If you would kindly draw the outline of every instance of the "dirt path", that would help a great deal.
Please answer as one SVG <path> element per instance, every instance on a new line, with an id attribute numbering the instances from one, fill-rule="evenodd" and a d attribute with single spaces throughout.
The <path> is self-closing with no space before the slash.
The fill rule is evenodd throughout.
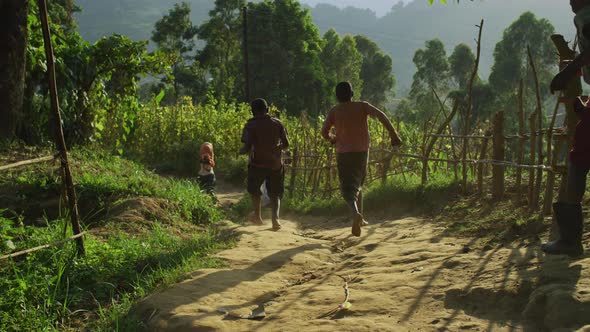
<path id="1" fill-rule="evenodd" d="M 577 328 L 590 323 L 590 257 L 575 261 L 560 257 L 546 258 L 534 248 L 509 248 L 503 247 L 475 250 L 467 240 L 445 237 L 444 231 L 427 220 L 408 218 L 397 220 L 373 220 L 372 225 L 365 227 L 361 238 L 350 237 L 348 223 L 342 218 L 305 218 L 283 221 L 284 229 L 275 233 L 267 226 L 229 226 L 242 235 L 235 248 L 221 252 L 217 256 L 227 261 L 228 268 L 196 271 L 178 284 L 148 297 L 133 310 L 143 318 L 147 331 L 461 331 L 533 331 Z M 329 313 L 344 299 L 343 278 L 349 280 L 351 308 Z M 258 320 L 239 319 L 237 315 L 246 315 L 264 307 L 266 318 Z M 226 316 L 222 311 L 232 312 Z"/>

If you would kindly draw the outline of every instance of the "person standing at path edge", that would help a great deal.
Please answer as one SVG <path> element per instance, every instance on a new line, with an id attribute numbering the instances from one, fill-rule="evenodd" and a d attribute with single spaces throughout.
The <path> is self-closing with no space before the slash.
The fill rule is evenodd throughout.
<path id="1" fill-rule="evenodd" d="M 262 225 L 261 208 L 261 186 L 266 180 L 266 188 L 271 201 L 273 231 L 277 231 L 282 228 L 279 219 L 280 201 L 284 191 L 284 167 L 282 157 L 282 150 L 287 149 L 289 145 L 286 129 L 280 121 L 269 116 L 267 102 L 260 98 L 251 102 L 253 118 L 248 121 L 243 130 L 242 141 L 244 145 L 239 152 L 243 154 L 249 153 L 249 160 L 247 182 L 247 189 L 251 196 L 254 209 L 254 213 L 250 221 L 257 225 Z"/>
<path id="2" fill-rule="evenodd" d="M 559 239 L 542 245 L 542 249 L 546 254 L 557 255 L 565 254 L 573 257 L 582 256 L 584 249 L 582 244 L 583 226 L 583 217 L 581 203 L 585 191 L 587 175 L 590 169 L 590 105 L 579 98 L 574 101 L 574 109 L 579 119 L 575 130 L 573 144 L 569 156 L 569 162 L 565 196 L 564 194 L 562 200 L 553 204 L 554 215 L 559 229 Z M 590 0 L 570 0 L 570 6 L 575 15 L 574 21 L 579 39 L 579 46 L 581 53 L 560 72 L 553 79 L 550 86 L 551 92 L 565 90 L 568 84 L 582 70 L 584 81 L 590 84 Z"/>
<path id="3" fill-rule="evenodd" d="M 341 82 L 335 87 L 336 97 L 339 103 L 331 109 L 323 125 L 321 135 L 335 145 L 337 156 L 337 164 L 342 196 L 346 202 L 351 212 L 353 222 L 352 227 L 352 235 L 361 236 L 361 226 L 368 224 L 364 219 L 362 205 L 362 194 L 361 189 L 365 179 L 367 171 L 368 156 L 370 144 L 370 137 L 368 127 L 368 115 L 377 118 L 388 131 L 390 135 L 392 148 L 401 145 L 401 141 L 391 122 L 383 112 L 366 102 L 358 102 L 352 101 L 353 93 L 352 85 L 348 82 Z M 336 133 L 335 135 L 330 132 L 332 127 L 335 127 Z"/>

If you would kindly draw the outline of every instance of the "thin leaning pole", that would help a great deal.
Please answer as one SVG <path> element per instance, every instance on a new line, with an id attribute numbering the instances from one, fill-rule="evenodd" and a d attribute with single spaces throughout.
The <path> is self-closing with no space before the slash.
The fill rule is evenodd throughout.
<path id="1" fill-rule="evenodd" d="M 50 92 L 51 108 L 55 120 L 56 142 L 59 153 L 63 178 L 66 187 L 67 199 L 74 236 L 81 234 L 81 229 L 79 221 L 79 216 L 77 206 L 77 198 L 72 176 L 69 165 L 68 154 L 64 136 L 58 98 L 56 81 L 55 76 L 55 65 L 48 20 L 48 13 L 46 0 L 37 0 L 42 26 L 47 63 L 48 80 Z M 77 248 L 79 257 L 85 255 L 85 249 L 82 236 L 76 238 Z"/>

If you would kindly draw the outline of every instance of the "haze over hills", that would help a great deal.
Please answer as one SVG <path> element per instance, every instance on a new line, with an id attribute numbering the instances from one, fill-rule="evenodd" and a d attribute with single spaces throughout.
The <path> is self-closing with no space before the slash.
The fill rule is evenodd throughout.
<path id="1" fill-rule="evenodd" d="M 450 2 L 446 5 L 436 4 L 430 6 L 426 0 L 415 0 L 408 3 L 392 0 L 301 0 L 306 6 L 313 5 L 310 9 L 314 21 L 322 33 L 333 27 L 341 34 L 364 34 L 378 43 L 382 49 L 393 57 L 395 74 L 398 82 L 397 90 L 402 92 L 410 86 L 415 69 L 412 59 L 415 51 L 424 46 L 424 42 L 430 39 L 439 38 L 445 43 L 449 56 L 456 45 L 463 42 L 475 48 L 476 26 L 483 17 L 485 21 L 483 39 L 481 76 L 487 79 L 493 60 L 494 45 L 501 39 L 503 30 L 526 11 L 531 11 L 539 17 L 547 18 L 555 27 L 557 32 L 564 34 L 568 40 L 573 39 L 574 32 L 572 22 L 573 15 L 566 1 L 546 0 L 498 0 L 462 1 L 458 4 Z M 77 14 L 81 35 L 88 40 L 94 41 L 102 36 L 117 33 L 126 35 L 133 39 L 149 39 L 155 22 L 170 9 L 177 0 L 79 0 L 77 2 L 83 9 L 82 13 Z M 213 0 L 190 0 L 193 23 L 198 24 L 207 19 L 209 10 L 213 7 Z M 366 8 L 347 7 L 340 8 L 348 4 Z M 375 11 L 370 9 L 379 10 L 379 16 Z"/>
<path id="2" fill-rule="evenodd" d="M 319 4 L 330 4 L 342 8 L 349 7 L 353 7 L 365 9 L 369 9 L 375 12 L 378 17 L 386 15 L 391 9 L 395 5 L 399 2 L 407 3 L 412 0 L 361 0 L 363 1 L 355 0 L 300 0 L 300 2 L 313 7 Z"/>

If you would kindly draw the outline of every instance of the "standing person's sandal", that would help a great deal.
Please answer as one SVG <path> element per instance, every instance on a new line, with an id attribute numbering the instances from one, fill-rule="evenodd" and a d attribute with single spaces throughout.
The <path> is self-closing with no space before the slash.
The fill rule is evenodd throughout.
<path id="1" fill-rule="evenodd" d="M 360 237 L 361 235 L 361 227 L 363 223 L 364 219 L 362 215 L 359 213 L 353 217 L 352 234 L 355 236 Z"/>

